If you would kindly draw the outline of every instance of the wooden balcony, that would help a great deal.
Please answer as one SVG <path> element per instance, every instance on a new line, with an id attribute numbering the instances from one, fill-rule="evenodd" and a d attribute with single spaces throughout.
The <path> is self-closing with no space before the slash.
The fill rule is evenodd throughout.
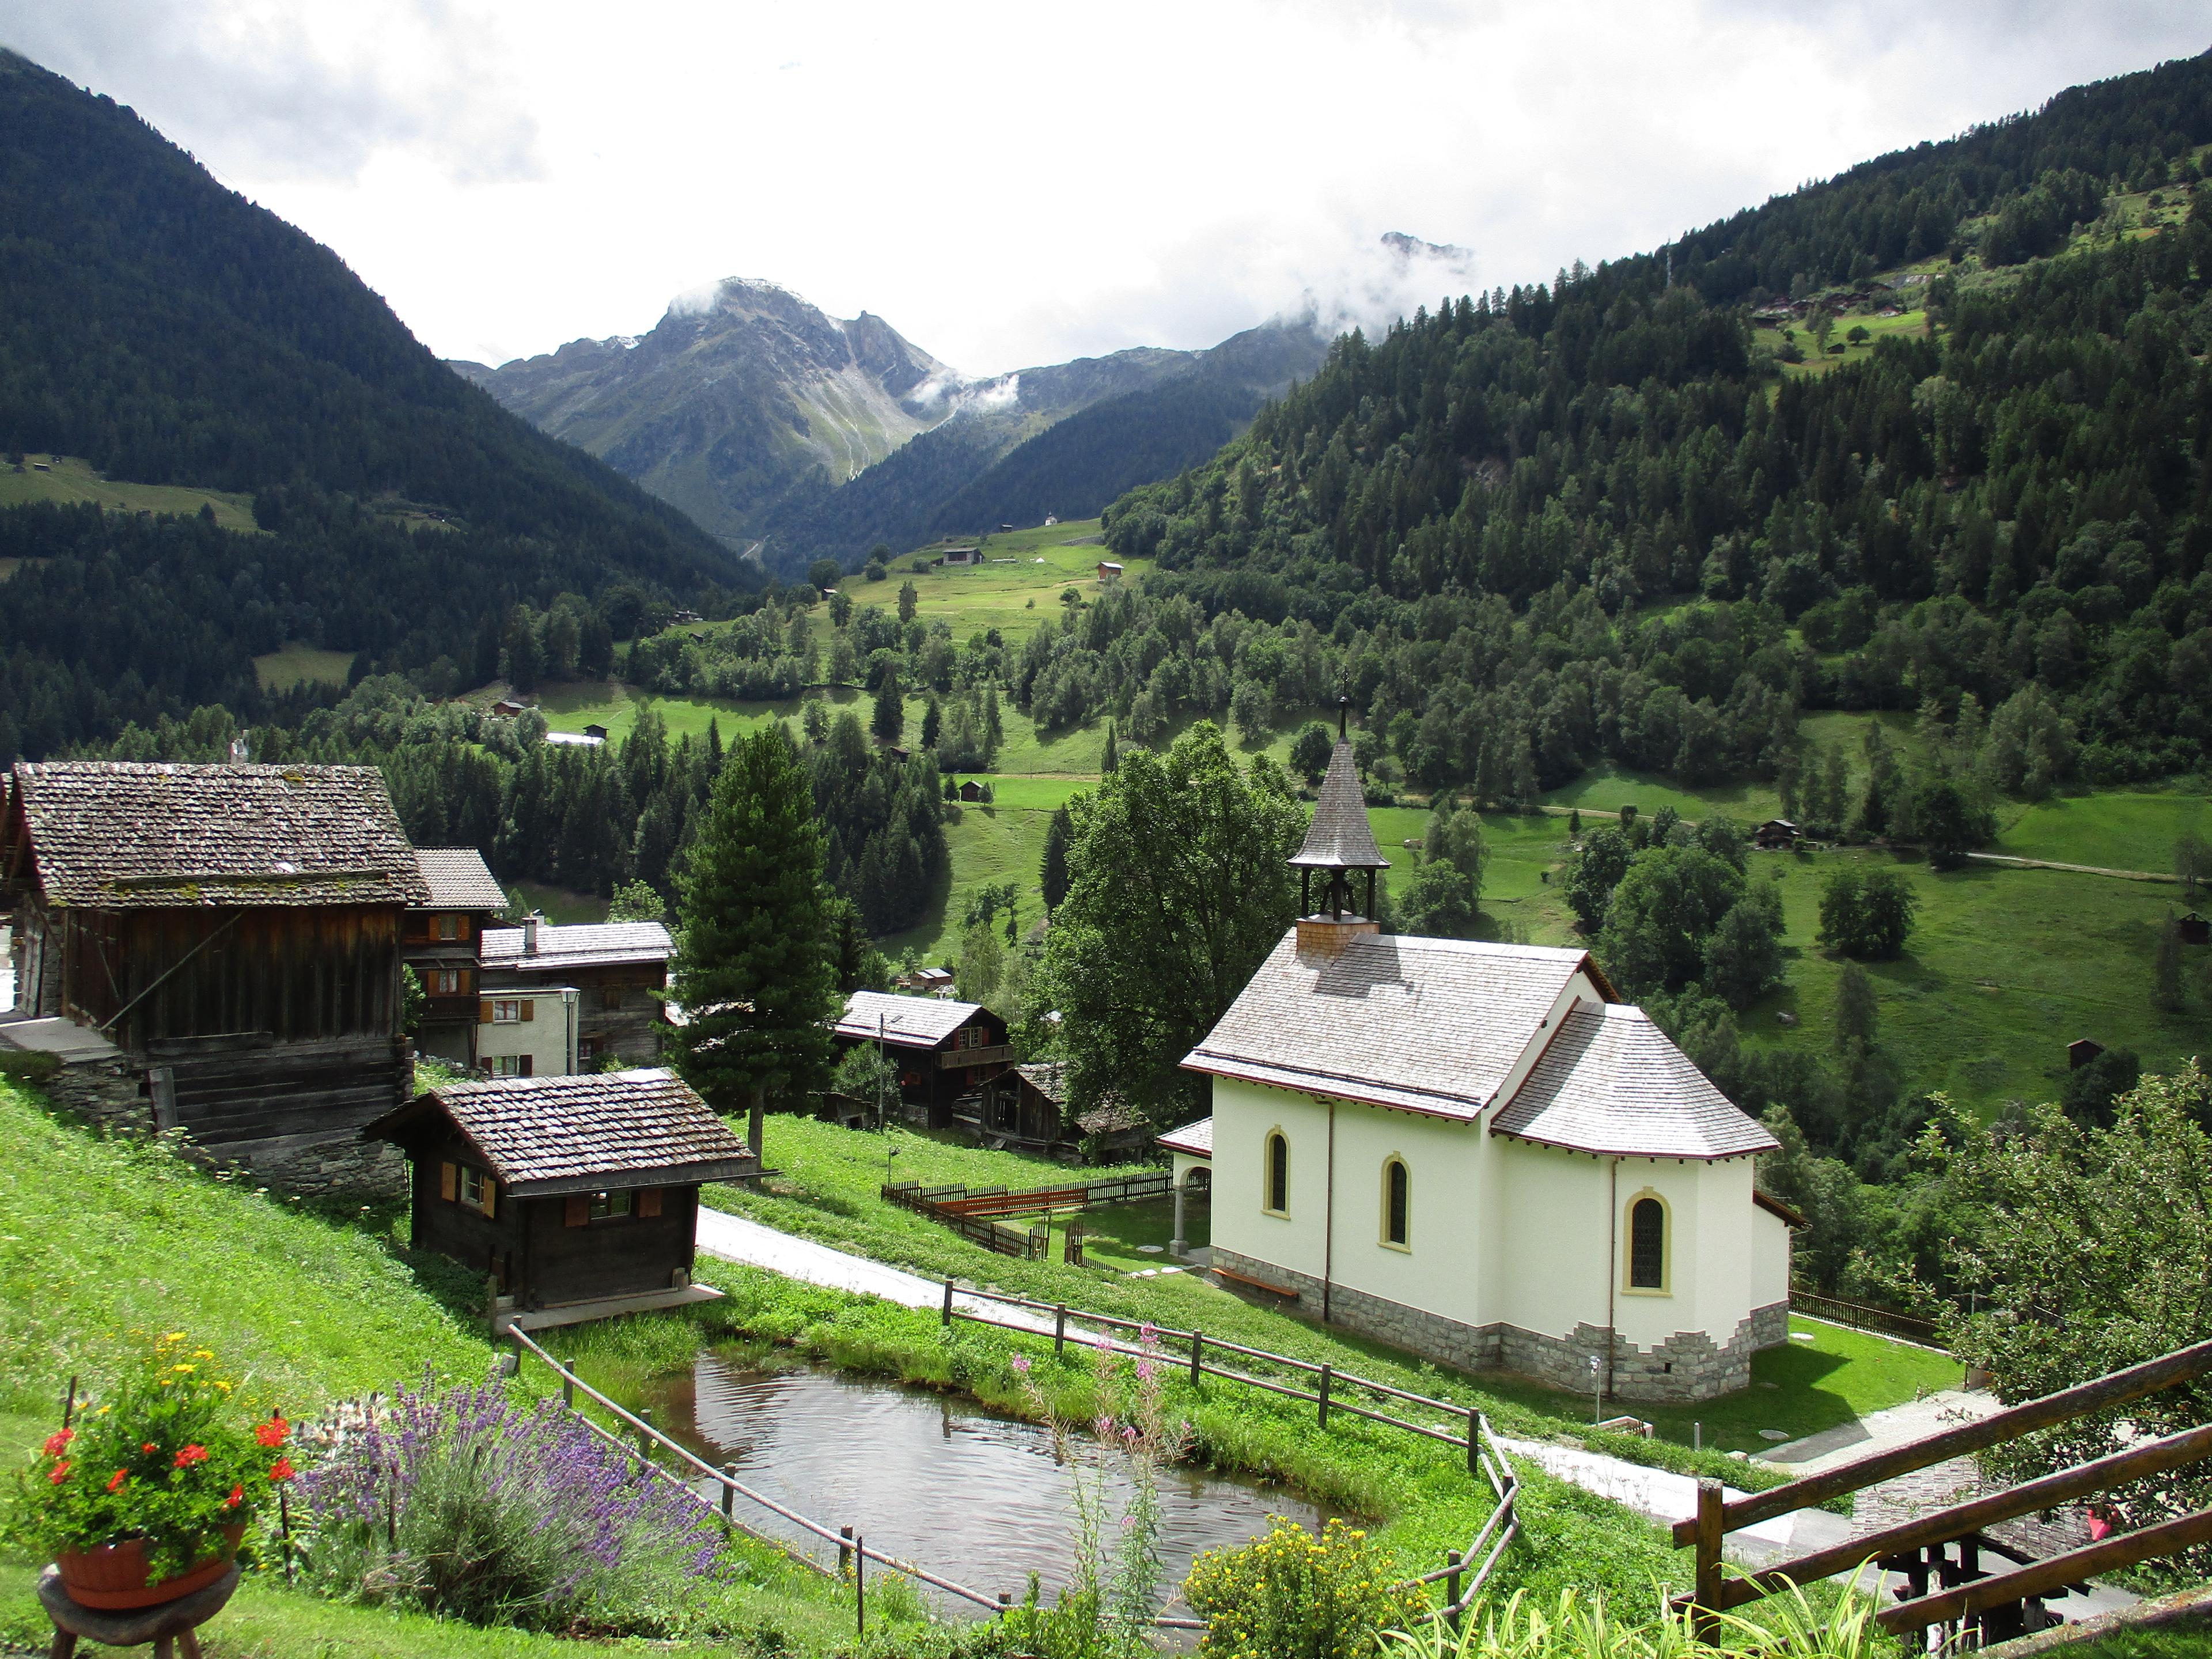
<path id="1" fill-rule="evenodd" d="M 1000 1066 L 1012 1064 L 1015 1059 L 1015 1050 L 1009 1045 L 941 1051 L 937 1056 L 939 1069 L 962 1069 L 982 1066 Z"/>

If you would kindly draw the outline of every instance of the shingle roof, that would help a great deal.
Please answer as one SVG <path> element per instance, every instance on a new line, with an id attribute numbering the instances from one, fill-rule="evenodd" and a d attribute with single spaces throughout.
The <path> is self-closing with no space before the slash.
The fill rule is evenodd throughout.
<path id="1" fill-rule="evenodd" d="M 12 792 L 23 811 L 39 880 L 50 903 L 104 908 L 421 903 L 428 890 L 378 769 L 350 766 L 196 765 L 100 762 L 17 763 Z"/>
<path id="2" fill-rule="evenodd" d="M 1020 1077 L 1036 1089 L 1039 1093 L 1054 1104 L 1065 1106 L 1066 1098 L 1065 1063 L 1055 1061 L 1037 1061 L 1020 1065 L 1015 1067 Z"/>
<path id="3" fill-rule="evenodd" d="M 744 1144 L 672 1071 L 657 1068 L 605 1073 L 505 1079 L 443 1085 L 364 1127 L 363 1139 L 397 1140 L 432 1111 L 442 1111 L 483 1155 L 497 1178 L 518 1197 L 544 1196 L 623 1185 L 688 1184 L 750 1174 L 755 1167 Z"/>
<path id="4" fill-rule="evenodd" d="M 933 1048 L 981 1011 L 981 1005 L 937 998 L 914 997 L 868 991 L 850 993 L 845 1010 L 834 1028 L 841 1036 L 875 1039 L 880 1032 L 885 1041 L 897 1046 Z"/>
<path id="5" fill-rule="evenodd" d="M 433 908 L 503 910 L 509 901 L 477 848 L 416 848 L 416 857 L 420 871 L 429 890 L 427 906 Z"/>
<path id="6" fill-rule="evenodd" d="M 665 961 L 672 952 L 672 939 L 667 928 L 658 921 L 538 926 L 536 951 L 525 954 L 522 927 L 487 928 L 482 936 L 480 960 L 485 968 L 514 971 L 566 972 L 578 968 Z"/>
<path id="7" fill-rule="evenodd" d="M 1587 954 L 1577 950 L 1377 935 L 1354 938 L 1333 959 L 1301 961 L 1295 928 L 1275 948 L 1222 1019 L 1181 1064 L 1194 1071 L 1466 1120 L 1475 1119 L 1503 1085 Z"/>
<path id="8" fill-rule="evenodd" d="M 1334 747 L 1307 833 L 1299 852 L 1289 860 L 1292 867 L 1323 869 L 1380 869 L 1390 867 L 1376 842 L 1367 815 L 1352 745 L 1347 739 L 1340 739 Z"/>
<path id="9" fill-rule="evenodd" d="M 1565 1016 L 1548 1045 L 1514 1096 L 1492 1121 L 1492 1132 L 1570 1150 L 1601 1154 L 1717 1159 L 1773 1151 L 1779 1146 L 1773 1137 L 1726 1098 L 1641 1010 L 1632 1006 L 1581 1005 Z"/>
<path id="10" fill-rule="evenodd" d="M 1212 1120 L 1211 1116 L 1157 1136 L 1157 1144 L 1165 1150 L 1210 1159 L 1212 1152 Z"/>

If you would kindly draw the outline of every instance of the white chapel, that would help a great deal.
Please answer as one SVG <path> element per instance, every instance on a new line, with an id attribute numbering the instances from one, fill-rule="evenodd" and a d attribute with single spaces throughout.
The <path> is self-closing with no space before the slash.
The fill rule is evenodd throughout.
<path id="1" fill-rule="evenodd" d="M 1565 1387 L 1637 1399 L 1703 1399 L 1748 1386 L 1751 1352 L 1787 1340 L 1790 1211 L 1754 1187 L 1754 1158 L 1778 1143 L 1722 1094 L 1640 1010 L 1623 1003 L 1586 951 L 1384 935 L 1373 918 L 1374 872 L 1386 866 L 1368 824 L 1350 744 L 1339 741 L 1297 866 L 1307 888 L 1301 916 L 1183 1066 L 1212 1078 L 1212 1116 L 1162 1137 L 1181 1184 L 1202 1168 L 1211 1186 L 1212 1262 L 1230 1275 L 1295 1294 L 1304 1310 L 1462 1368 L 1498 1365 Z M 1367 915 L 1352 910 L 1352 878 L 1366 874 Z M 1322 903 L 1312 903 L 1315 874 L 1327 877 Z"/>

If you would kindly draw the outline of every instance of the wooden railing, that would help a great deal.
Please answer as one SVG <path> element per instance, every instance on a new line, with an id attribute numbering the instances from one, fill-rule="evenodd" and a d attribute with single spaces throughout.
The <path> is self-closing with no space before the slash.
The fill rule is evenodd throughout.
<path id="1" fill-rule="evenodd" d="M 942 1223 L 963 1237 L 996 1253 L 1030 1260 L 1044 1258 L 1049 1250 L 1049 1231 L 1045 1226 L 1024 1228 L 1006 1225 L 991 1218 L 995 1213 L 1020 1213 L 961 1208 L 957 1199 L 951 1204 L 939 1201 L 942 1194 L 966 1193 L 964 1188 L 925 1189 L 912 1182 L 883 1187 L 881 1195 L 887 1200 Z"/>
<path id="2" fill-rule="evenodd" d="M 1163 1170 L 1142 1175 L 1011 1192 L 1003 1188 L 973 1189 L 962 1186 L 925 1187 L 916 1180 L 882 1185 L 878 1195 L 888 1201 L 951 1224 L 957 1219 L 1045 1215 L 1065 1211 L 1079 1211 L 1100 1204 L 1168 1197 L 1173 1191 L 1170 1172 Z"/>
<path id="3" fill-rule="evenodd" d="M 1448 1552 L 1445 1566 L 1401 1583 L 1401 1589 L 1445 1582 L 1447 1600 L 1434 1615 L 1455 1620 L 1474 1601 L 1517 1531 L 1517 1480 L 1481 1412 L 1340 1370 L 1328 1363 L 1309 1361 L 1212 1337 L 993 1291 L 958 1290 L 950 1279 L 945 1281 L 940 1319 L 948 1328 L 959 1319 L 1030 1335 L 1046 1335 L 1042 1316 L 1049 1315 L 1055 1355 L 1064 1353 L 1073 1318 L 1078 1342 L 1120 1355 L 1173 1364 L 1194 1385 L 1209 1376 L 1316 1405 L 1319 1428 L 1327 1430 L 1332 1414 L 1344 1414 L 1464 1449 L 1468 1474 L 1482 1477 L 1492 1489 L 1497 1504 L 1465 1551 Z M 1462 1431 L 1417 1422 L 1342 1398 L 1347 1389 L 1421 1407 L 1464 1423 Z M 1311 1389 L 1218 1364 L 1210 1356 L 1224 1353 L 1313 1382 Z M 1001 1319 L 957 1304 L 961 1297 L 1014 1308 L 1038 1317 L 1026 1320 Z M 1113 1331 L 1134 1332 L 1150 1346 L 1132 1345 L 1110 1334 Z"/>
<path id="4" fill-rule="evenodd" d="M 1012 1063 L 1016 1057 L 1015 1050 L 1010 1044 L 985 1047 L 939 1051 L 938 1067 L 946 1070 L 989 1065 L 1003 1065 Z"/>
<path id="5" fill-rule="evenodd" d="M 1794 1285 L 1790 1295 L 1790 1308 L 1810 1316 L 1852 1328 L 1901 1337 L 1912 1342 L 1934 1345 L 1940 1333 L 1936 1322 L 1867 1304 L 1827 1296 Z"/>
<path id="6" fill-rule="evenodd" d="M 1875 1623 L 1892 1632 L 1923 1632 L 1930 1626 L 1958 1626 L 1990 1641 L 2021 1632 L 2027 1606 L 2100 1574 L 2212 1541 L 2212 1510 L 2198 1510 L 2041 1560 L 2030 1560 L 1985 1535 L 1985 1528 L 2212 1457 L 2212 1425 L 2188 1429 L 1734 1579 L 1722 1576 L 1726 1534 L 2203 1378 L 2212 1372 L 2212 1341 L 2207 1341 L 1960 1426 L 1765 1492 L 1727 1501 L 1719 1481 L 1700 1480 L 1697 1516 L 1674 1525 L 1674 1541 L 1695 1549 L 1695 1589 L 1674 1601 L 1710 1632 L 1717 1614 L 1784 1589 L 1874 1564 L 1907 1578 L 1898 1604 L 1879 1612 Z M 1990 1574 L 1980 1565 L 1983 1551 L 2012 1559 L 2015 1570 Z"/>

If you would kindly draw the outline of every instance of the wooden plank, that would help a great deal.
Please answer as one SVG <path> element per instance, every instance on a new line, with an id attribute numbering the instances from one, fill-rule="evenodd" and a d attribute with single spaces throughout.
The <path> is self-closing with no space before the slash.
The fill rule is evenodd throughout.
<path id="1" fill-rule="evenodd" d="M 1953 1540 L 1995 1523 L 2034 1512 L 2154 1473 L 2181 1467 L 2212 1455 L 2212 1424 L 2160 1438 L 1973 1501 L 1954 1506 L 1777 1565 L 1748 1578 L 1729 1582 L 1725 1606 L 1735 1607 L 1794 1584 L 1802 1585 L 1856 1568 L 1878 1557 Z"/>
<path id="2" fill-rule="evenodd" d="M 1964 1618 L 1989 1607 L 2052 1594 L 2066 1587 L 2139 1562 L 2173 1554 L 2212 1540 L 2212 1510 L 2198 1511 L 2130 1533 L 2112 1535 L 2089 1546 L 2004 1573 L 1974 1581 L 1877 1613 L 1875 1622 L 1887 1631 L 1901 1632 Z"/>
<path id="3" fill-rule="evenodd" d="M 2042 1428 L 2137 1399 L 2212 1372 L 2212 1341 L 2205 1341 L 1983 1419 L 1727 1504 L 1724 1517 L 1725 1529 L 1732 1531 L 1774 1516 L 1818 1505 L 1832 1498 L 2017 1437 Z M 1696 1541 L 1695 1522 L 1674 1522 L 1671 1535 L 1679 1547 Z"/>

